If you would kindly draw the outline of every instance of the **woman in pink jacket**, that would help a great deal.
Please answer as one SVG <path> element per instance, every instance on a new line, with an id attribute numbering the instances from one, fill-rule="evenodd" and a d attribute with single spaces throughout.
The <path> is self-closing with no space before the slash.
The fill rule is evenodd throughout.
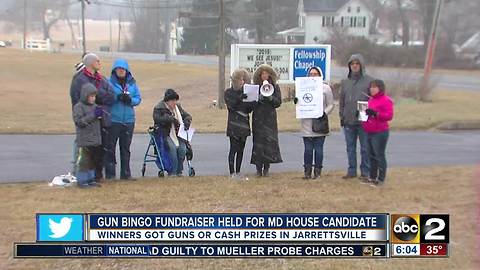
<path id="1" fill-rule="evenodd" d="M 362 122 L 362 126 L 367 135 L 367 146 L 369 150 L 370 160 L 370 179 L 364 182 L 369 183 L 373 186 L 378 186 L 383 184 L 385 180 L 387 169 L 387 165 L 385 153 L 387 143 L 389 135 L 389 126 L 388 122 L 393 118 L 393 100 L 385 94 L 385 83 L 381 80 L 373 80 L 370 85 L 370 94 L 371 96 L 368 102 L 368 108 L 366 111 L 368 118 L 367 122 Z"/>

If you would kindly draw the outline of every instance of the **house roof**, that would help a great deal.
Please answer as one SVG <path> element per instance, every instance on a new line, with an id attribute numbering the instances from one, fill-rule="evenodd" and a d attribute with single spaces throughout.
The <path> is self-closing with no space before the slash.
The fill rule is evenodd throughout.
<path id="1" fill-rule="evenodd" d="M 303 0 L 304 11 L 305 13 L 316 12 L 336 12 L 348 2 L 351 0 Z"/>
<path id="2" fill-rule="evenodd" d="M 288 29 L 283 31 L 277 32 L 278 35 L 287 36 L 304 36 L 305 34 L 305 29 L 299 27 L 295 27 L 295 28 Z"/>

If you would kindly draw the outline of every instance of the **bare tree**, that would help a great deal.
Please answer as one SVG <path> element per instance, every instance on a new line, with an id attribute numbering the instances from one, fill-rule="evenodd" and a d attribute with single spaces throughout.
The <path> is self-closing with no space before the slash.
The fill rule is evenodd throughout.
<path id="1" fill-rule="evenodd" d="M 405 48 L 409 46 L 410 36 L 410 25 L 409 18 L 406 11 L 404 6 L 405 2 L 402 0 L 396 0 L 397 9 L 399 14 L 402 25 L 402 44 Z"/>
<path id="2" fill-rule="evenodd" d="M 420 16 L 422 19 L 423 23 L 424 45 L 425 49 L 427 48 L 428 44 L 429 36 L 432 24 L 433 16 L 435 9 L 435 1 L 437 0 L 415 0 L 416 5 L 418 8 L 420 12 Z"/>
<path id="3" fill-rule="evenodd" d="M 480 12 L 480 1 L 456 0 L 444 4 L 441 16 L 440 27 L 442 34 L 446 36 L 450 45 L 455 43 L 460 44 L 470 37 L 470 36 L 479 31 L 480 27 L 480 22 L 478 19 L 478 15 Z"/>
<path id="4" fill-rule="evenodd" d="M 27 14 L 29 29 L 41 30 L 43 34 L 44 39 L 50 38 L 50 30 L 59 20 L 65 18 L 70 6 L 76 2 L 71 2 L 68 0 L 38 0 L 34 1 L 28 1 L 27 10 Z M 20 29 L 22 26 L 22 22 L 24 18 L 23 9 L 24 1 L 15 1 L 11 9 L 12 11 L 7 14 L 4 19 L 12 23 L 14 28 Z"/>
<path id="5" fill-rule="evenodd" d="M 161 53 L 164 49 L 164 39 L 167 36 L 165 24 L 160 21 L 167 13 L 172 11 L 167 9 L 164 4 L 160 5 L 160 2 L 152 2 L 149 4 L 149 8 L 145 8 L 147 3 L 146 2 L 137 7 L 131 0 L 130 2 L 131 10 L 134 19 L 130 28 L 131 38 L 126 43 L 125 48 L 129 51 L 156 53 Z"/>
<path id="6" fill-rule="evenodd" d="M 363 0 L 364 3 L 371 12 L 372 14 L 372 18 L 370 22 L 369 31 L 372 34 L 377 33 L 377 25 L 381 16 L 382 13 L 386 10 L 388 1 L 384 0 Z"/>

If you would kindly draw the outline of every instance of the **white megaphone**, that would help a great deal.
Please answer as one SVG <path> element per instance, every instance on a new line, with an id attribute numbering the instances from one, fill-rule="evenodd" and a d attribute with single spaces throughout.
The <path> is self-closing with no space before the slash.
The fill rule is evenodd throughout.
<path id="1" fill-rule="evenodd" d="M 260 88 L 260 94 L 265 97 L 269 97 L 273 95 L 274 91 L 274 88 L 272 84 L 271 84 L 266 80 L 264 80 L 262 86 Z"/>

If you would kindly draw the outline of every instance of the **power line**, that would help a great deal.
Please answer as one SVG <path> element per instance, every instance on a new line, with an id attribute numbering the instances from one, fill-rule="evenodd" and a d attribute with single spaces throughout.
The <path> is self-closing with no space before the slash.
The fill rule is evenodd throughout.
<path id="1" fill-rule="evenodd" d="M 91 3 L 100 6 L 107 6 L 121 8 L 128 8 L 151 9 L 175 9 L 188 8 L 194 6 L 210 6 L 214 7 L 218 4 L 214 2 L 210 3 L 196 3 L 192 5 L 190 4 L 183 4 L 169 5 L 166 0 L 162 1 L 153 1 L 147 4 L 146 1 L 137 2 L 135 1 L 129 1 L 132 3 L 127 3 L 123 2 L 123 3 L 104 0 L 95 0 Z M 227 4 L 237 2 L 233 0 L 224 2 Z M 155 5 L 152 3 L 156 3 Z"/>

